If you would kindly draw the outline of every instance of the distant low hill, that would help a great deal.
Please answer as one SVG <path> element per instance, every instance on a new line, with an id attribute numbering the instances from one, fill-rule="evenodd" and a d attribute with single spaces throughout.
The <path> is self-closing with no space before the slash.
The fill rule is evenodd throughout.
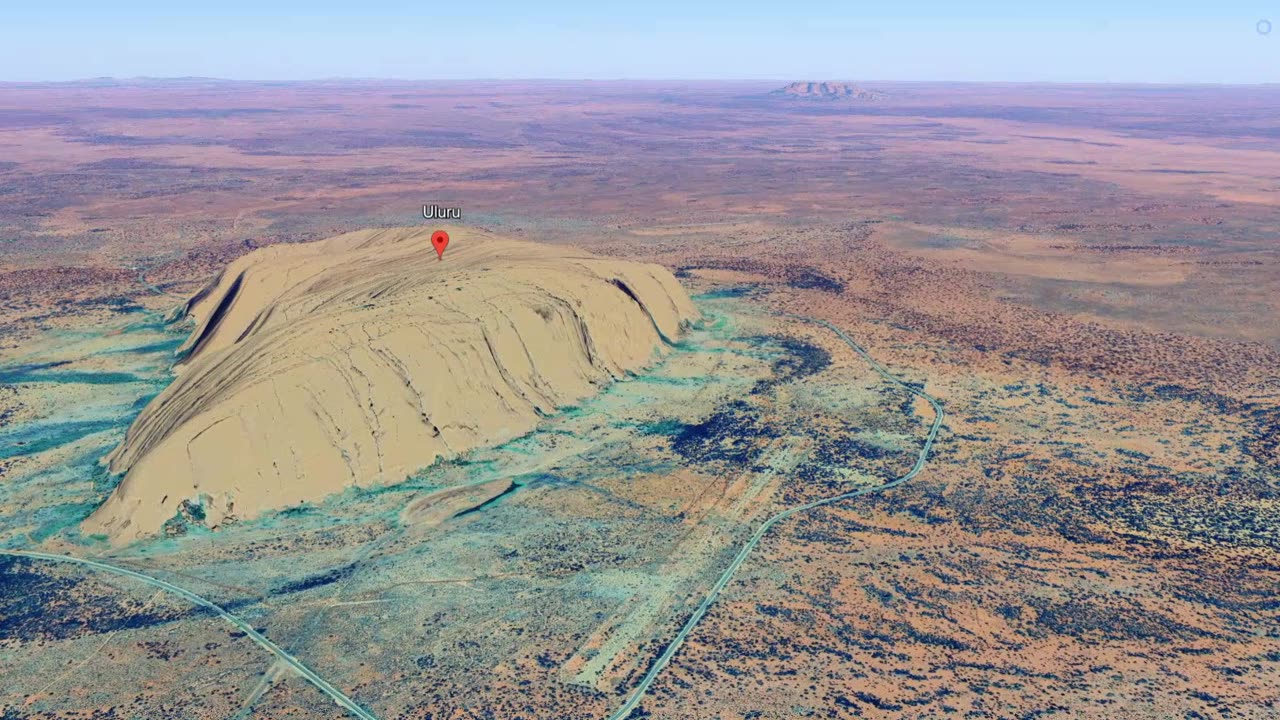
<path id="1" fill-rule="evenodd" d="M 774 91 L 770 94 L 794 97 L 832 99 L 875 100 L 885 98 L 885 93 L 866 89 L 852 83 L 840 82 L 795 82 Z"/>

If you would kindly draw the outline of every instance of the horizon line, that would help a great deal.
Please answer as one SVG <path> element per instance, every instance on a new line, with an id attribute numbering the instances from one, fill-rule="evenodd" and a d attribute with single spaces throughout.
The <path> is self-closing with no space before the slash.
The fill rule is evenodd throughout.
<path id="1" fill-rule="evenodd" d="M 1280 86 L 1280 81 L 1243 82 L 1111 80 L 960 80 L 934 79 L 889 80 L 807 79 L 798 80 L 779 77 L 705 78 L 651 77 L 624 77 L 602 78 L 578 77 L 490 77 L 418 78 L 384 76 L 327 76 L 303 78 L 231 78 L 212 76 L 140 76 L 100 76 L 55 80 L 0 80 L 0 85 L 70 85 L 96 83 L 161 83 L 194 82 L 259 84 L 276 83 L 298 84 L 343 82 L 418 83 L 665 83 L 689 82 L 704 83 L 790 83 L 805 82 L 812 83 L 833 82 L 863 85 L 886 84 L 1008 85 L 1031 86 L 1081 86 L 1198 87 L 1261 87 Z"/>

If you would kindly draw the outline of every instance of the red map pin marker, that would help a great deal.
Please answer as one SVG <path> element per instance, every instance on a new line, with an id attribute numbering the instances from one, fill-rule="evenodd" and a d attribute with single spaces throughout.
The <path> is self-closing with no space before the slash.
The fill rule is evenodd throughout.
<path id="1" fill-rule="evenodd" d="M 438 260 L 442 260 L 443 254 L 449 243 L 450 239 L 448 233 L 442 230 L 436 230 L 431 237 L 431 242 L 435 249 L 438 255 Z"/>

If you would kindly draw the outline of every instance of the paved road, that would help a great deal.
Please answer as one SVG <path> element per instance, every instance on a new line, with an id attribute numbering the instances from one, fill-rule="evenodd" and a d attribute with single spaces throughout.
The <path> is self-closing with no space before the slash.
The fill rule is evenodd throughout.
<path id="1" fill-rule="evenodd" d="M 877 486 L 858 490 L 786 509 L 768 518 L 743 546 L 700 604 L 619 709 L 608 720 L 623 720 L 636 708 L 658 676 L 678 651 L 687 637 L 709 609 L 765 534 L 776 524 L 792 516 L 818 507 L 895 487 L 912 479 L 924 468 L 944 417 L 940 402 L 895 376 L 868 355 L 867 351 L 841 330 L 829 322 L 804 316 L 784 315 L 789 318 L 822 326 L 834 333 L 862 357 L 876 372 L 913 395 L 926 400 L 935 411 L 935 418 L 913 466 L 906 474 Z M 47 561 L 78 564 L 102 571 L 130 577 L 179 596 L 195 605 L 209 609 L 241 631 L 287 666 L 327 695 L 337 704 L 362 720 L 378 719 L 341 691 L 334 687 L 296 658 L 257 631 L 248 623 L 216 604 L 188 590 L 137 571 L 95 560 L 31 551 L 0 549 L 0 554 Z"/>
<path id="2" fill-rule="evenodd" d="M 742 547 L 731 563 L 721 575 L 701 603 L 617 711 L 610 715 L 608 720 L 624 720 L 634 711 L 658 676 L 678 651 L 688 636 L 707 612 L 747 558 L 767 532 L 776 524 L 794 515 L 825 505 L 893 488 L 914 478 L 924 467 L 942 424 L 944 415 L 941 405 L 937 400 L 894 375 L 872 358 L 866 350 L 840 329 L 827 321 L 803 316 L 784 314 L 787 318 L 819 325 L 831 331 L 856 352 L 879 374 L 908 392 L 927 401 L 935 411 L 935 418 L 913 466 L 906 474 L 877 486 L 858 490 L 786 509 L 768 518 Z"/>
<path id="3" fill-rule="evenodd" d="M 224 620 L 243 632 L 257 644 L 271 653 L 282 663 L 293 670 L 355 716 L 364 720 L 378 720 L 375 716 L 364 709 L 345 694 L 327 682 L 299 660 L 257 631 L 248 623 L 216 604 L 190 591 L 157 578 L 129 569 L 90 559 L 31 551 L 0 549 L 0 555 L 6 555 L 55 562 L 73 563 L 110 573 L 127 576 L 182 597 L 193 604 L 213 611 Z"/>

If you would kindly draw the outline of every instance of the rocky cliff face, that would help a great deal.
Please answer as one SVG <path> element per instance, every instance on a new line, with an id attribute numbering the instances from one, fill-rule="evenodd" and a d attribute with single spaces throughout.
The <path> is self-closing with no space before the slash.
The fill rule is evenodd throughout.
<path id="1" fill-rule="evenodd" d="M 492 238 L 470 230 L 457 230 L 443 261 L 437 261 L 426 229 L 360 231 L 316 243 L 263 248 L 238 259 L 186 306 L 196 323 L 177 379 L 145 408 L 109 459 L 111 470 L 127 474 L 108 500 L 84 524 L 85 532 L 106 534 L 118 543 L 159 531 L 185 501 L 200 504 L 209 525 L 318 499 L 347 487 L 395 483 L 439 458 L 514 438 L 532 429 L 540 416 L 574 403 L 657 359 L 697 313 L 679 283 L 663 267 L 594 257 L 577 250 Z"/>

